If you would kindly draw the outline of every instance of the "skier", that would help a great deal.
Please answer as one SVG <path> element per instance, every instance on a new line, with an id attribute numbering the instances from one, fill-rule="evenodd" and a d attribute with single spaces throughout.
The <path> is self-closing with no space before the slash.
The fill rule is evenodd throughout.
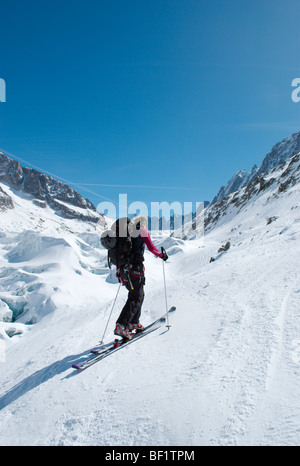
<path id="1" fill-rule="evenodd" d="M 132 220 L 136 230 L 136 234 L 131 237 L 132 244 L 130 257 L 131 261 L 130 263 L 119 267 L 117 270 L 117 279 L 128 289 L 128 298 L 117 320 L 114 334 L 127 339 L 132 338 L 130 333 L 134 330 L 138 332 L 143 330 L 144 328 L 140 322 L 141 310 L 144 299 L 145 269 L 143 265 L 144 259 L 145 244 L 151 253 L 165 261 L 169 258 L 163 247 L 160 253 L 154 245 L 147 229 L 147 217 L 139 216 Z"/>

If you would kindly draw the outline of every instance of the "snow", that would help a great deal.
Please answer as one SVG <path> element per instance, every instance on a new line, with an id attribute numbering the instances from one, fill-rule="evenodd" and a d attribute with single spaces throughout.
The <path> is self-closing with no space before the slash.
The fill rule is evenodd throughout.
<path id="1" fill-rule="evenodd" d="M 71 366 L 85 358 L 101 338 L 118 288 L 116 281 L 107 267 L 105 251 L 101 250 L 97 228 L 72 220 L 57 219 L 48 209 L 40 209 L 29 201 L 9 192 L 18 211 L 18 220 L 13 210 L 1 213 L 0 240 L 0 314 L 0 351 L 5 345 L 5 362 L 0 362 L 0 427 L 0 445 L 168 445 L 297 445 L 300 441 L 300 330 L 299 307 L 300 212 L 298 183 L 276 197 L 278 184 L 256 195 L 240 209 L 231 208 L 202 239 L 189 241 L 161 236 L 153 238 L 157 246 L 164 244 L 170 254 L 165 266 L 169 307 L 174 304 L 177 309 L 170 319 L 171 330 L 161 329 L 107 358 L 79 374 Z M 146 294 L 141 322 L 147 324 L 165 312 L 162 261 L 146 253 Z M 113 339 L 114 323 L 126 299 L 126 291 L 121 289 L 104 341 Z M 232 247 L 218 255 L 218 249 L 229 241 Z M 11 313 L 19 317 L 11 322 Z M 218 258 L 210 264 L 211 256 Z"/>
<path id="2" fill-rule="evenodd" d="M 77 206 L 71 205 L 67 203 L 57 199 L 55 199 L 55 202 L 65 207 L 70 210 L 79 214 L 85 215 L 89 215 L 89 217 L 99 217 L 99 214 L 90 209 Z"/>
<path id="3" fill-rule="evenodd" d="M 259 171 L 263 173 L 270 170 L 275 167 L 275 168 L 281 163 L 285 161 L 292 156 L 300 152 L 300 131 L 287 137 L 273 147 L 270 153 L 266 155 L 264 159 L 261 167 Z"/>
<path id="4" fill-rule="evenodd" d="M 252 177 L 254 177 L 257 171 L 257 167 L 254 167 L 251 172 L 247 172 L 246 170 L 241 170 L 236 173 L 229 181 L 226 185 L 221 188 L 217 196 L 214 198 L 213 203 L 218 201 L 230 194 L 237 191 L 242 188 L 246 186 Z"/>

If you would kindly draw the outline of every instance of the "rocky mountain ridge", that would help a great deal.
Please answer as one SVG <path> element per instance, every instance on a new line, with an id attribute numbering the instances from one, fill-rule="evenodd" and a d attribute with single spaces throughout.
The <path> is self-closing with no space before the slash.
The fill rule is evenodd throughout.
<path id="1" fill-rule="evenodd" d="M 270 152 L 264 158 L 259 169 L 255 164 L 251 172 L 245 170 L 241 170 L 236 173 L 235 174 L 226 185 L 221 187 L 217 195 L 213 200 L 212 204 L 216 203 L 228 195 L 245 187 L 253 180 L 258 177 L 261 177 L 272 169 L 278 167 L 279 165 L 300 152 L 300 131 L 284 139 L 280 142 L 274 145 Z"/>
<path id="2" fill-rule="evenodd" d="M 220 220 L 226 216 L 235 215 L 243 208 L 247 208 L 249 201 L 254 202 L 262 194 L 269 192 L 269 196 L 266 201 L 272 198 L 274 199 L 279 198 L 282 194 L 287 192 L 300 182 L 300 152 L 287 160 L 265 172 L 263 176 L 258 173 L 245 187 L 233 193 L 229 194 L 208 207 L 205 212 L 204 226 L 206 231 L 214 227 Z"/>
<path id="3" fill-rule="evenodd" d="M 19 162 L 8 157 L 0 152 L 0 182 L 7 185 L 12 189 L 22 195 L 30 195 L 34 204 L 42 208 L 51 207 L 59 216 L 69 219 L 77 219 L 96 223 L 101 217 L 94 206 L 89 200 L 84 198 L 76 191 L 66 184 L 59 181 L 52 177 L 30 168 L 22 167 Z M 0 189 L 0 210 L 14 209 L 14 205 L 12 200 L 3 187 Z"/>

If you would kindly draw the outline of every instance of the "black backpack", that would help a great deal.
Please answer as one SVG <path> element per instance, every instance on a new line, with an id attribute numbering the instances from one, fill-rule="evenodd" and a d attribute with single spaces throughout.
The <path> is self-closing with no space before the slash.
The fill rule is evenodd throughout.
<path id="1" fill-rule="evenodd" d="M 104 232 L 101 237 L 101 243 L 104 248 L 108 250 L 108 264 L 111 269 L 111 264 L 115 265 L 118 268 L 123 267 L 130 264 L 132 259 L 132 239 L 129 232 L 129 225 L 131 224 L 131 220 L 128 218 L 122 218 L 117 220 L 112 226 L 111 229 Z"/>

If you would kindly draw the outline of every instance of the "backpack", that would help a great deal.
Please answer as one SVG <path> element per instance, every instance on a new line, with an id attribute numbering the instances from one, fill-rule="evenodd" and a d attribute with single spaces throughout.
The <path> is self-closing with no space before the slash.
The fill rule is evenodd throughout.
<path id="1" fill-rule="evenodd" d="M 112 226 L 111 229 L 104 232 L 101 237 L 101 243 L 104 248 L 108 250 L 108 263 L 110 269 L 112 264 L 118 268 L 123 267 L 131 263 L 132 255 L 132 239 L 129 232 L 129 226 L 132 221 L 128 218 L 122 218 L 117 220 Z"/>

